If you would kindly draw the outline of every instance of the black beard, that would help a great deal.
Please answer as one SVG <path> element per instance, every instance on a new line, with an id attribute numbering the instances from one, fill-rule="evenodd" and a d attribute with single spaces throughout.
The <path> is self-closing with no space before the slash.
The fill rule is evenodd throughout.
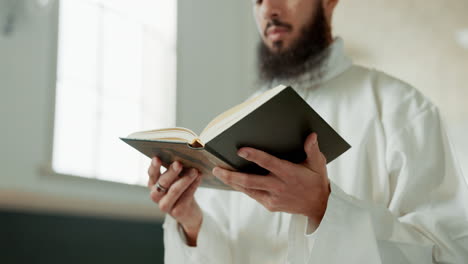
<path id="1" fill-rule="evenodd" d="M 327 49 L 331 35 L 330 27 L 325 17 L 323 9 L 320 5 L 314 18 L 311 23 L 303 28 L 300 37 L 286 51 L 273 52 L 267 47 L 263 41 L 259 42 L 257 55 L 260 81 L 265 82 L 270 82 L 275 79 L 289 79 L 299 76 L 304 73 L 320 67 L 328 54 L 325 50 Z M 276 47 L 281 47 L 282 43 L 274 43 Z M 277 21 L 272 21 L 273 24 L 278 23 Z"/>

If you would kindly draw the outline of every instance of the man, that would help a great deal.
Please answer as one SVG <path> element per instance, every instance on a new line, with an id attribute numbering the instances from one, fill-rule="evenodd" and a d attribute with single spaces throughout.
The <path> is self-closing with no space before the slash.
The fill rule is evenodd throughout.
<path id="1" fill-rule="evenodd" d="M 293 164 L 252 148 L 240 148 L 238 155 L 258 164 L 272 172 L 266 176 L 251 175 L 215 168 L 213 175 L 240 192 L 232 192 L 201 189 L 194 195 L 200 182 L 198 172 L 193 169 L 181 176 L 182 164 L 174 162 L 164 174 L 160 174 L 161 161 L 155 156 L 149 169 L 151 197 L 167 215 L 165 225 L 166 263 L 442 263 L 468 263 L 468 193 L 466 184 L 456 164 L 436 108 L 414 88 L 382 73 L 351 64 L 344 54 L 342 39 L 332 37 L 330 24 L 333 12 L 338 0 L 258 0 L 253 3 L 255 17 L 262 41 L 259 47 L 259 64 L 260 78 L 266 89 L 281 83 L 290 85 L 354 147 L 327 167 L 326 161 L 320 152 L 318 135 L 312 133 L 303 144 L 308 157 L 302 164 Z"/>

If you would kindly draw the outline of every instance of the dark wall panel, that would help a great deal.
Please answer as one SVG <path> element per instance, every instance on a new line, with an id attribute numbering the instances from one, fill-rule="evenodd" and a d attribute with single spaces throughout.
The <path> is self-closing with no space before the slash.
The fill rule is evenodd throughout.
<path id="1" fill-rule="evenodd" d="M 104 219 L 85 217 L 5 211 L 0 211 L 0 263 L 59 263 L 63 264 L 86 263 L 110 263 L 114 264 L 125 263 L 153 264 L 158 263 L 163 263 L 163 234 L 161 222 L 144 222 Z"/>

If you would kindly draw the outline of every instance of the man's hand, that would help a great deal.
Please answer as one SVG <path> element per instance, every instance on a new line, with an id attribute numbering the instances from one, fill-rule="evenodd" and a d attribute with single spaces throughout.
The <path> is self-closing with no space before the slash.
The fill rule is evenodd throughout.
<path id="1" fill-rule="evenodd" d="M 213 174 L 225 183 L 237 190 L 243 192 L 263 205 L 270 211 L 277 211 L 295 214 L 301 214 L 307 216 L 316 229 L 319 225 L 323 217 L 327 207 L 327 203 L 330 192 L 329 181 L 327 176 L 326 159 L 320 151 L 317 140 L 317 133 L 312 133 L 307 138 L 305 142 L 304 147 L 307 157 L 303 163 L 299 164 L 292 163 L 288 161 L 279 159 L 262 151 L 246 147 L 242 148 L 238 151 L 238 155 L 270 171 L 268 175 L 264 176 L 230 171 L 217 167 L 213 169 Z"/>
<path id="2" fill-rule="evenodd" d="M 152 200 L 159 205 L 160 210 L 171 215 L 183 227 L 187 240 L 189 246 L 196 246 L 196 242 L 202 221 L 202 213 L 200 207 L 193 196 L 201 181 L 201 174 L 194 168 L 187 170 L 182 173 L 183 167 L 181 163 L 177 161 L 170 165 L 166 172 L 161 175 L 160 170 L 162 165 L 161 161 L 158 157 L 154 157 L 148 170 L 149 179 L 148 186 L 151 191 L 150 195 Z M 157 183 L 168 191 L 165 192 L 155 186 Z"/>

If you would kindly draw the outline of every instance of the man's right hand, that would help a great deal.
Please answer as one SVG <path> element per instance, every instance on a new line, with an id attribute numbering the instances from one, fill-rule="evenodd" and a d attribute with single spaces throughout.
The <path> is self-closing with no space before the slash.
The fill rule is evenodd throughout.
<path id="1" fill-rule="evenodd" d="M 196 246 L 196 242 L 202 221 L 202 212 L 193 195 L 201 182 L 201 174 L 194 168 L 186 170 L 182 173 L 183 166 L 180 162 L 176 161 L 171 164 L 162 175 L 160 171 L 162 165 L 161 161 L 158 157 L 154 157 L 148 170 L 149 179 L 148 186 L 151 191 L 150 196 L 153 201 L 159 205 L 160 210 L 171 215 L 183 228 L 187 239 L 188 246 Z M 157 189 L 156 185 L 157 183 L 166 189 L 166 193 Z"/>

